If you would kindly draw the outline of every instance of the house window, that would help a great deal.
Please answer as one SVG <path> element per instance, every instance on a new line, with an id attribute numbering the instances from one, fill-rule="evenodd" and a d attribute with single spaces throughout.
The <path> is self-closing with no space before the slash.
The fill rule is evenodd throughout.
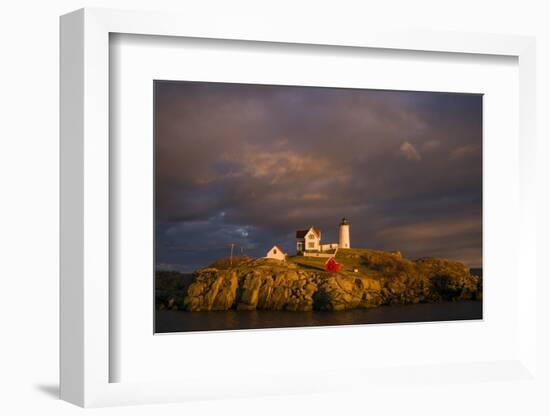
<path id="1" fill-rule="evenodd" d="M 308 248 L 314 248 L 314 243 L 312 242 L 308 242 Z"/>
<path id="2" fill-rule="evenodd" d="M 277 250 L 275 248 L 273 251 L 273 254 L 277 254 Z"/>
<path id="3" fill-rule="evenodd" d="M 307 237 L 310 239 L 314 239 L 314 235 L 312 234 L 311 234 Z"/>

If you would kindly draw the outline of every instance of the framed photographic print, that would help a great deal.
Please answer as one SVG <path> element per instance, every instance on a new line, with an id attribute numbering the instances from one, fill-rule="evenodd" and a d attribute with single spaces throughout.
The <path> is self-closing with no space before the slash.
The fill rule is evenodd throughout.
<path id="1" fill-rule="evenodd" d="M 488 397 L 497 397 L 499 382 L 522 389 L 540 388 L 535 355 L 537 349 L 534 191 L 534 39 L 518 36 L 362 30 L 358 33 L 320 28 L 305 32 L 301 28 L 246 23 L 236 32 L 232 23 L 217 19 L 205 26 L 188 15 L 85 9 L 61 18 L 61 397 L 82 407 L 337 391 L 370 391 L 375 409 L 392 389 L 405 397 L 436 382 L 442 387 L 441 404 L 452 394 L 451 384 L 458 382 Z"/>

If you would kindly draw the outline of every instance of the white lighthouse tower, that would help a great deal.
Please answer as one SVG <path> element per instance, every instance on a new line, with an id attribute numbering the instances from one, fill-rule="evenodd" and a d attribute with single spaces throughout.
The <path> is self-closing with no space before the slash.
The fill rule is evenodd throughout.
<path id="1" fill-rule="evenodd" d="M 343 218 L 339 226 L 339 248 L 350 248 L 350 243 L 349 224 L 346 218 Z"/>

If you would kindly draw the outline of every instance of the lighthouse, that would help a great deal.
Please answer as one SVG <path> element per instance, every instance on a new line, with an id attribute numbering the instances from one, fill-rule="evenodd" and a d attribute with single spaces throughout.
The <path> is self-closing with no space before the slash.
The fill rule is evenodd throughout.
<path id="1" fill-rule="evenodd" d="M 338 247 L 341 248 L 350 248 L 350 243 L 349 224 L 346 218 L 343 218 L 339 226 L 339 243 Z"/>

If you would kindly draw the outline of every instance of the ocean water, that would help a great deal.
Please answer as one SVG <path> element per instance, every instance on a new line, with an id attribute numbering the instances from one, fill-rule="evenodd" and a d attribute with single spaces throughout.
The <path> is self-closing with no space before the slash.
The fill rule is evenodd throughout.
<path id="1" fill-rule="evenodd" d="M 278 311 L 222 311 L 200 312 L 174 311 L 155 311 L 155 333 L 226 330 L 323 326 L 369 324 L 442 321 L 475 320 L 482 319 L 482 301 L 462 301 L 460 302 L 449 302 L 418 304 L 385 306 L 369 309 L 357 309 L 336 312 L 322 311 L 300 312 Z"/>

